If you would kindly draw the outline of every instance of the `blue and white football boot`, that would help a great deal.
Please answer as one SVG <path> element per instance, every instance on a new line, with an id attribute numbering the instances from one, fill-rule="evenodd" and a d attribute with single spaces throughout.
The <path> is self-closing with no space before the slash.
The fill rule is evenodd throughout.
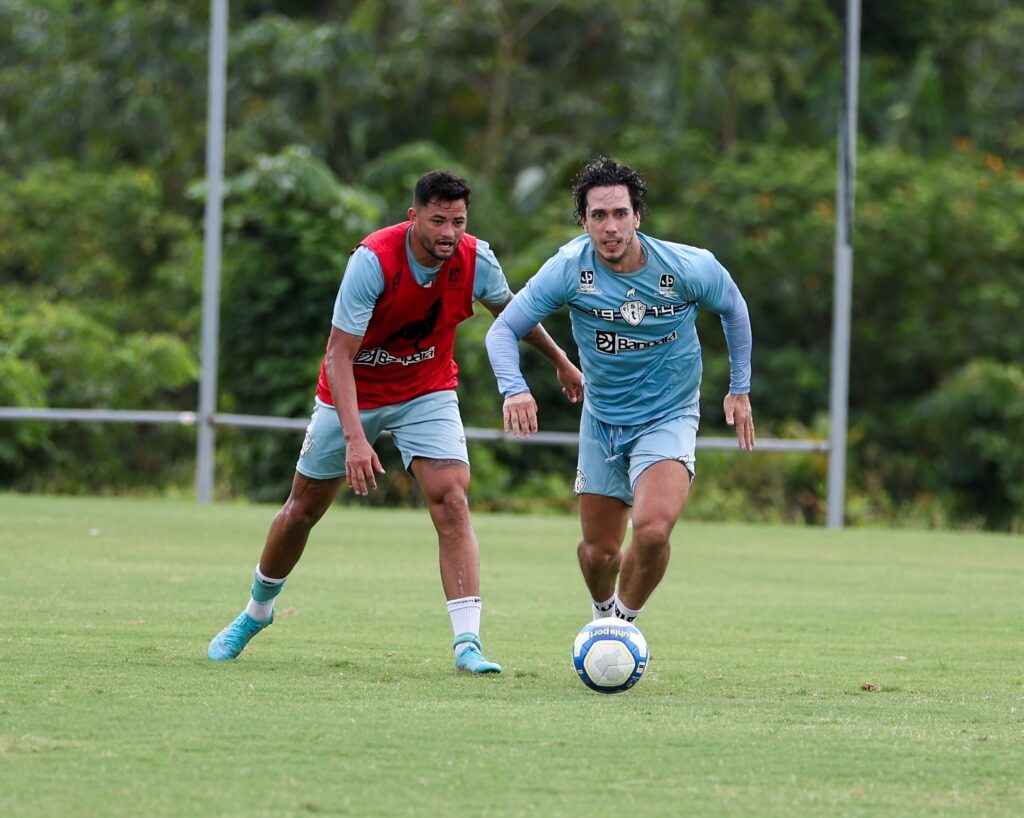
<path id="1" fill-rule="evenodd" d="M 501 665 L 488 660 L 481 654 L 481 644 L 479 638 L 474 633 L 466 632 L 455 637 L 452 647 L 468 643 L 468 647 L 463 648 L 455 657 L 455 666 L 457 671 L 476 674 L 500 673 L 502 669 Z"/>
<path id="2" fill-rule="evenodd" d="M 250 640 L 258 633 L 273 623 L 273 617 L 264 621 L 255 620 L 244 610 L 235 620 L 213 638 L 208 649 L 208 658 L 212 660 L 228 660 L 235 659 L 244 649 Z"/>

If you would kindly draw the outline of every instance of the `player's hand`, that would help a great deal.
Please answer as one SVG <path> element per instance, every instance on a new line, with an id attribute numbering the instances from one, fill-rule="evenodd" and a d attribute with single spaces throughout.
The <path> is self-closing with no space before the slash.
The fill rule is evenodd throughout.
<path id="1" fill-rule="evenodd" d="M 538 431 L 538 408 L 535 400 L 530 392 L 524 392 L 508 397 L 504 402 L 503 409 L 504 431 L 518 437 L 528 438 L 530 434 Z"/>
<path id="2" fill-rule="evenodd" d="M 584 394 L 584 385 L 582 372 L 570 361 L 567 358 L 565 362 L 558 367 L 556 373 L 564 395 L 574 404 L 582 401 Z"/>
<path id="3" fill-rule="evenodd" d="M 346 443 L 346 479 L 356 495 L 366 496 L 370 488 L 377 490 L 375 473 L 383 474 L 385 471 L 376 452 L 365 437 Z"/>
<path id="4" fill-rule="evenodd" d="M 738 443 L 740 448 L 747 451 L 752 451 L 755 445 L 755 432 L 751 406 L 748 394 L 738 394 L 728 393 L 723 402 L 726 424 L 736 428 Z"/>

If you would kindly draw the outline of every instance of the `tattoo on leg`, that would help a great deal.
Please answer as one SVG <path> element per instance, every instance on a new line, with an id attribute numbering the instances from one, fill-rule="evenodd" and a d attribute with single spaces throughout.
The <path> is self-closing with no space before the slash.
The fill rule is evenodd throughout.
<path id="1" fill-rule="evenodd" d="M 425 467 L 435 470 L 439 470 L 462 467 L 468 467 L 464 461 L 453 459 L 425 459 L 423 460 Z"/>

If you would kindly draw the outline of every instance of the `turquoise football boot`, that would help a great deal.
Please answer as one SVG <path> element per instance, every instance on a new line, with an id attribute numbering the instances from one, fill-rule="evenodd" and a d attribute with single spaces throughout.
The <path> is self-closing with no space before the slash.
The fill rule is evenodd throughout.
<path id="1" fill-rule="evenodd" d="M 230 660 L 236 658 L 244 649 L 252 637 L 273 623 L 273 617 L 265 621 L 257 621 L 243 611 L 233 622 L 214 637 L 208 648 L 208 658 L 212 660 Z"/>
<path id="2" fill-rule="evenodd" d="M 464 648 L 455 658 L 456 671 L 476 674 L 495 673 L 500 673 L 502 669 L 500 665 L 486 659 L 481 652 L 481 643 L 475 634 L 467 632 L 459 635 L 453 640 L 453 647 L 460 644 L 469 643 L 469 647 Z"/>

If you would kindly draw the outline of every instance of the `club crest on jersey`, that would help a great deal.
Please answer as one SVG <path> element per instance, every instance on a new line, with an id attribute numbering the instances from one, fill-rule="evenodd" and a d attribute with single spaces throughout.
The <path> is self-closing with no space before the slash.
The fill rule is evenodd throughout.
<path id="1" fill-rule="evenodd" d="M 595 274 L 593 270 L 584 269 L 580 271 L 579 278 L 579 286 L 576 292 L 579 294 L 594 295 L 599 295 L 603 292 L 595 286 Z"/>
<path id="2" fill-rule="evenodd" d="M 627 323 L 633 326 L 638 326 L 643 319 L 647 311 L 647 306 L 643 302 L 634 300 L 625 302 L 619 307 L 619 312 Z"/>

